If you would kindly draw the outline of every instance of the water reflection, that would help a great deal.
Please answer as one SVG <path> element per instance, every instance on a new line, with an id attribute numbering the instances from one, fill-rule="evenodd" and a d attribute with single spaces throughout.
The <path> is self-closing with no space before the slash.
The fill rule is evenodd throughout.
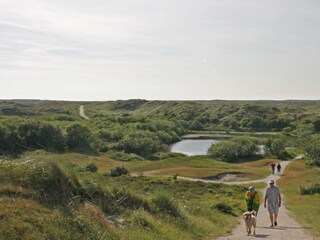
<path id="1" fill-rule="evenodd" d="M 219 142 L 221 140 L 209 139 L 187 139 L 176 143 L 171 146 L 171 152 L 180 153 L 182 153 L 188 156 L 203 155 L 207 155 L 207 151 L 211 145 L 212 144 Z"/>
<path id="2" fill-rule="evenodd" d="M 172 145 L 171 148 L 171 152 L 180 153 L 182 153 L 188 156 L 203 155 L 207 155 L 207 152 L 210 146 L 213 144 L 220 142 L 222 140 L 210 139 L 186 139 Z M 259 151 L 255 154 L 264 154 L 265 152 L 264 145 L 257 145 Z"/>

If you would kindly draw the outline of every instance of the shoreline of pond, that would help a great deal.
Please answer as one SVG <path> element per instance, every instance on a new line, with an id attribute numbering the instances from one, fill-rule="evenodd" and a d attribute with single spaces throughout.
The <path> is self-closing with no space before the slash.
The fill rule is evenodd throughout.
<path id="1" fill-rule="evenodd" d="M 168 151 L 175 153 L 181 153 L 187 155 L 187 156 L 206 155 L 209 148 L 212 144 L 215 144 L 221 141 L 228 140 L 235 136 L 234 135 L 220 134 L 187 134 L 183 136 L 182 136 L 180 141 L 170 145 L 170 150 Z M 259 153 L 262 154 L 264 153 L 263 145 L 257 145 L 259 148 Z"/>
<path id="2" fill-rule="evenodd" d="M 182 136 L 181 137 L 182 140 L 191 139 L 196 139 L 194 140 L 201 139 L 228 139 L 233 137 L 235 136 L 223 134 L 187 134 Z"/>

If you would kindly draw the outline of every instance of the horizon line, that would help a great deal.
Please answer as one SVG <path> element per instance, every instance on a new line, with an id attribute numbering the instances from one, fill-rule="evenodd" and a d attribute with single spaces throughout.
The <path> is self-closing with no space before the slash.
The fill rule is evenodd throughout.
<path id="1" fill-rule="evenodd" d="M 149 99 L 139 98 L 119 99 L 99 100 L 90 100 L 60 99 L 50 99 L 30 98 L 1 98 L 0 101 L 55 101 L 76 102 L 100 102 L 121 101 L 137 100 L 154 101 L 320 101 L 320 99 Z"/>

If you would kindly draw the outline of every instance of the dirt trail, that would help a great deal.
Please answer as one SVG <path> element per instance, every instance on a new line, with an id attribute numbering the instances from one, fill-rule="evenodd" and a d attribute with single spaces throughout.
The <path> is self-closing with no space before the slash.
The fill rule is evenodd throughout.
<path id="1" fill-rule="evenodd" d="M 84 112 L 84 105 L 80 105 L 79 109 L 79 113 L 82 118 L 88 119 L 90 118 L 86 116 Z"/>
<path id="2" fill-rule="evenodd" d="M 269 214 L 266 208 L 263 207 L 264 195 L 266 188 L 260 193 L 261 199 L 257 222 L 256 234 L 254 237 L 253 235 L 247 236 L 245 227 L 244 222 L 240 216 L 238 224 L 234 229 L 230 235 L 218 238 L 218 240 L 239 240 L 259 238 L 261 239 L 284 240 L 316 240 L 320 238 L 310 236 L 301 225 L 290 216 L 290 212 L 286 209 L 285 204 L 285 199 L 282 193 L 282 205 L 279 210 L 279 214 L 277 219 L 278 225 L 277 227 L 270 228 L 271 222 L 270 224 Z M 229 176 L 225 176 L 225 177 L 219 180 L 209 180 L 181 177 L 180 176 L 177 178 L 195 181 L 222 183 L 230 185 L 239 184 L 252 184 L 262 182 L 264 182 L 268 185 L 269 180 L 272 179 L 276 182 L 281 176 L 287 166 L 291 162 L 300 159 L 304 156 L 299 156 L 294 159 L 290 161 L 281 161 L 282 171 L 280 175 L 276 174 L 271 174 L 265 178 L 261 179 L 246 181 L 228 181 Z"/>
<path id="3" fill-rule="evenodd" d="M 276 227 L 270 228 L 270 224 L 269 214 L 266 208 L 263 207 L 263 203 L 264 197 L 266 187 L 263 191 L 261 200 L 259 212 L 258 211 L 256 234 L 255 236 L 247 236 L 243 220 L 239 217 L 239 223 L 229 236 L 221 237 L 217 240 L 234 240 L 251 239 L 258 238 L 262 239 L 283 240 L 311 240 L 320 239 L 311 236 L 307 233 L 306 233 L 304 228 L 290 216 L 290 212 L 286 209 L 285 204 L 285 199 L 282 194 L 282 205 L 279 211 L 278 220 L 277 218 L 278 226 Z M 264 182 L 268 183 L 269 179 L 274 179 L 275 181 L 281 177 L 281 175 L 274 175 L 272 174 L 264 179 L 256 180 L 252 181 L 227 183 L 228 184 L 240 184 L 245 183 Z M 301 159 L 301 157 L 285 162 L 281 162 L 282 167 L 282 171 L 284 171 L 285 167 L 293 160 Z"/>

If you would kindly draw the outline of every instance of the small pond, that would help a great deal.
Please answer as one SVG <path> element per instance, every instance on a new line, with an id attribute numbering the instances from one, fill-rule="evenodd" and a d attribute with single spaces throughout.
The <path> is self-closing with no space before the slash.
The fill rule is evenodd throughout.
<path id="1" fill-rule="evenodd" d="M 207 155 L 207 151 L 211 145 L 220 141 L 221 140 L 209 139 L 186 139 L 172 145 L 171 148 L 171 152 L 180 153 L 182 153 L 188 156 L 203 155 Z"/>
<path id="2" fill-rule="evenodd" d="M 222 140 L 212 139 L 185 139 L 173 144 L 171 147 L 170 152 L 178 153 L 182 153 L 188 156 L 203 155 L 207 155 L 207 152 L 210 146 L 213 144 L 220 142 Z M 262 145 L 258 145 L 258 150 L 257 154 L 264 154 L 264 146 Z"/>

